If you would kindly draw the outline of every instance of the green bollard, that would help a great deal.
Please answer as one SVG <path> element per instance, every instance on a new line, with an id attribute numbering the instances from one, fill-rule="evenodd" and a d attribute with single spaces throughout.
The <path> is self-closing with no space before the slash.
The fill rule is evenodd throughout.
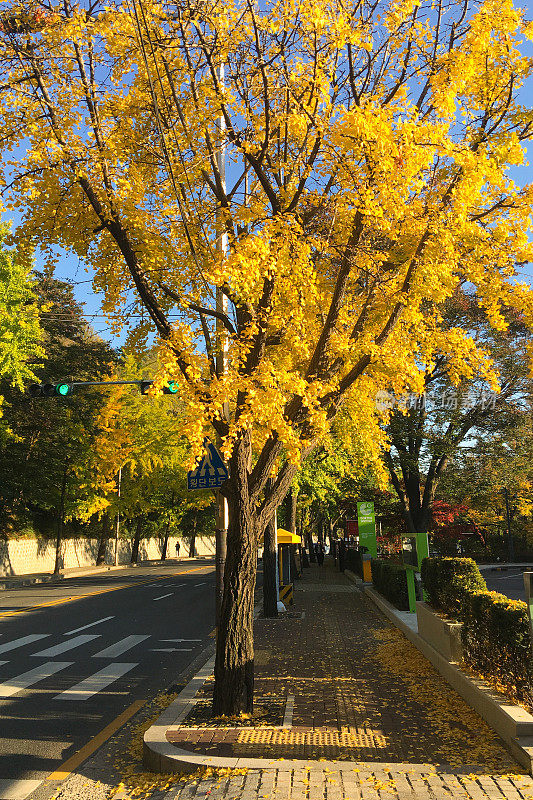
<path id="1" fill-rule="evenodd" d="M 407 583 L 408 593 L 409 609 L 410 613 L 416 613 L 416 598 L 415 575 L 415 570 L 408 568 L 406 569 Z"/>

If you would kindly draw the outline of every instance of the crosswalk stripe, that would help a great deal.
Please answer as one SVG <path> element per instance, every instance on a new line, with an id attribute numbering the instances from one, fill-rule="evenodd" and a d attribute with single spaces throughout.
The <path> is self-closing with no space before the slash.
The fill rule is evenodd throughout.
<path id="1" fill-rule="evenodd" d="M 53 698 L 55 700 L 86 700 L 98 693 L 129 671 L 138 666 L 138 662 L 134 663 L 116 662 L 91 675 L 69 689 L 62 692 Z"/>
<path id="2" fill-rule="evenodd" d="M 7 660 L 0 660 L 0 666 L 9 663 Z"/>
<path id="3" fill-rule="evenodd" d="M 65 636 L 69 636 L 82 631 L 99 624 L 109 620 L 114 619 L 114 616 L 107 616 L 107 617 L 100 619 L 88 624 L 73 630 L 64 633 Z"/>
<path id="4" fill-rule="evenodd" d="M 173 593 L 169 593 L 158 597 L 153 598 L 154 601 L 160 600 L 171 596 L 173 595 Z"/>
<path id="5" fill-rule="evenodd" d="M 46 663 L 10 679 L 0 684 L 0 696 L 5 698 L 10 697 L 35 684 L 53 675 L 57 672 L 70 666 L 75 662 L 46 662 Z"/>
<path id="6" fill-rule="evenodd" d="M 149 638 L 149 635 L 131 635 L 121 640 L 99 652 L 93 655 L 93 657 L 114 658 L 118 657 L 141 642 Z"/>
<path id="7" fill-rule="evenodd" d="M 81 646 L 86 643 L 100 637 L 100 635 L 96 635 L 80 635 L 44 650 L 32 654 L 32 657 L 54 657 L 64 652 L 75 648 Z"/>
<path id="8" fill-rule="evenodd" d="M 1 645 L 0 646 L 0 654 L 23 646 L 34 642 L 44 638 L 51 634 L 33 634 L 27 636 L 16 639 Z"/>
<path id="9" fill-rule="evenodd" d="M 17 779 L 10 778 L 6 779 L 0 779 L 0 797 L 3 800 L 24 800 L 42 784 L 43 780 Z"/>

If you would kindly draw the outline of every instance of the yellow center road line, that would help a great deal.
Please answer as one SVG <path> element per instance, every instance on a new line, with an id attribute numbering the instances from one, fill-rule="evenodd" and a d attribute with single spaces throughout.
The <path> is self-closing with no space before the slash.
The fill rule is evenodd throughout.
<path id="1" fill-rule="evenodd" d="M 10 617 L 22 613 L 37 610 L 45 607 L 49 607 L 79 600 L 119 590 L 143 585 L 153 581 L 154 575 L 146 580 L 99 590 L 80 595 L 61 598 L 26 607 L 4 612 L 0 612 L 0 618 Z M 158 576 L 158 581 L 170 577 L 183 575 L 201 571 L 206 569 L 206 566 L 199 567 L 180 572 L 172 573 L 166 576 Z"/>
<path id="2" fill-rule="evenodd" d="M 60 781 L 66 778 L 83 762 L 91 755 L 134 715 L 140 708 L 146 704 L 147 700 L 136 700 L 92 739 L 76 753 L 68 759 L 56 770 L 47 776 L 46 780 L 51 781 Z"/>

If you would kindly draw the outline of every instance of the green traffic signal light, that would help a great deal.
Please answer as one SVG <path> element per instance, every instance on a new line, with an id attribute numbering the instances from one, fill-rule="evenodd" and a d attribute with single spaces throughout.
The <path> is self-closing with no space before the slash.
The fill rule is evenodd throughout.
<path id="1" fill-rule="evenodd" d="M 55 390 L 56 394 L 61 395 L 59 396 L 64 396 L 68 395 L 71 391 L 71 386 L 65 383 L 61 383 L 56 385 Z"/>
<path id="2" fill-rule="evenodd" d="M 179 388 L 179 386 L 178 382 L 174 381 L 170 381 L 163 389 L 163 393 L 174 394 L 178 393 Z"/>

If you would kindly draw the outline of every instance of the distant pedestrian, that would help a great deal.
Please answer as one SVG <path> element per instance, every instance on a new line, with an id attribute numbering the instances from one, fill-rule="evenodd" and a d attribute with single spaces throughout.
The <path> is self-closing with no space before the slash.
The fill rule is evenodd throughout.
<path id="1" fill-rule="evenodd" d="M 317 560 L 319 567 L 322 567 L 324 563 L 324 549 L 322 543 L 319 543 L 317 549 Z"/>
<path id="2" fill-rule="evenodd" d="M 176 548 L 176 558 L 179 558 L 180 550 L 180 545 L 179 541 L 176 541 L 175 550 Z"/>

